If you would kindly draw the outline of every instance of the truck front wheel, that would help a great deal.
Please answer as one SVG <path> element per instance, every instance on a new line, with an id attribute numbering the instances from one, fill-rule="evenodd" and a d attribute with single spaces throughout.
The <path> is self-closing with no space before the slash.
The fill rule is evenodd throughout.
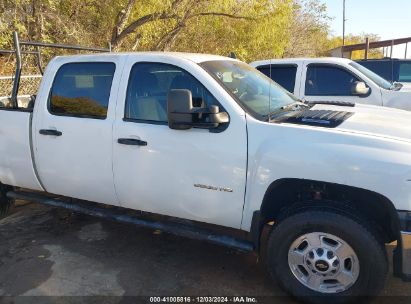
<path id="1" fill-rule="evenodd" d="M 379 241 L 377 236 L 370 228 L 351 217 L 332 211 L 306 210 L 285 218 L 274 227 L 270 235 L 267 248 L 267 260 L 269 271 L 275 279 L 277 279 L 284 289 L 292 295 L 303 300 L 315 303 L 329 302 L 331 300 L 341 303 L 354 301 L 361 297 L 368 297 L 377 295 L 384 286 L 388 266 L 385 248 L 383 243 Z"/>

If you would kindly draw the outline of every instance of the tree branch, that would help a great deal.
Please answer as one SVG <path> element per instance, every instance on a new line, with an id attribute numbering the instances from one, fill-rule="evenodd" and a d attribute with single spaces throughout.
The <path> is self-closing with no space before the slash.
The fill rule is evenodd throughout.
<path id="1" fill-rule="evenodd" d="M 254 19 L 250 17 L 239 16 L 231 14 L 213 12 L 192 14 L 191 16 L 188 12 L 178 23 L 173 29 L 164 34 L 154 48 L 154 50 L 162 49 L 160 50 L 166 50 L 173 44 L 177 37 L 180 33 L 186 26 L 186 21 L 192 18 L 206 16 L 220 16 L 226 18 L 245 19 L 250 20 Z"/>
<path id="2" fill-rule="evenodd" d="M 125 26 L 131 13 L 133 7 L 134 7 L 136 0 L 129 0 L 125 8 L 120 11 L 117 15 L 115 25 L 112 32 L 111 43 L 113 44 L 117 44 L 116 41 L 121 32 Z"/>
<path id="3" fill-rule="evenodd" d="M 145 15 L 132 22 L 127 26 L 125 26 L 128 20 L 136 0 L 129 0 L 126 8 L 120 11 L 117 17 L 115 26 L 112 34 L 111 43 L 114 49 L 118 47 L 123 40 L 129 35 L 136 31 L 140 27 L 147 23 L 159 20 L 173 19 L 177 20 L 177 25 L 171 30 L 161 37 L 155 48 L 158 49 L 162 45 L 166 46 L 173 42 L 184 27 L 187 20 L 198 17 L 211 16 L 237 19 L 252 20 L 255 18 L 220 12 L 203 12 L 191 14 L 191 12 L 198 3 L 200 1 L 193 1 L 187 6 L 183 17 L 179 17 L 177 13 L 178 8 L 183 2 L 183 0 L 174 0 L 169 8 L 162 12 L 157 12 Z"/>
<path id="4" fill-rule="evenodd" d="M 240 19 L 251 20 L 255 20 L 255 18 L 244 16 L 240 16 L 226 13 L 216 12 L 204 12 L 202 13 L 197 13 L 189 16 L 189 19 L 200 16 L 219 16 L 227 18 Z"/>
<path id="5" fill-rule="evenodd" d="M 115 39 L 111 41 L 111 42 L 114 47 L 118 46 L 121 41 L 128 35 L 132 33 L 139 27 L 140 27 L 145 24 L 151 22 L 155 20 L 159 20 L 172 19 L 176 17 L 173 12 L 171 15 L 164 13 L 153 13 L 144 16 L 136 20 L 129 25 L 122 31 L 117 35 Z"/>

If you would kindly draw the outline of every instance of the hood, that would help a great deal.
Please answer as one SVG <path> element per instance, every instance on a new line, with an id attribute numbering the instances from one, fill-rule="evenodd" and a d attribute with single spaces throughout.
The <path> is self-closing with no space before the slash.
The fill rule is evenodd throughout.
<path id="1" fill-rule="evenodd" d="M 411 143 L 411 112 L 392 108 L 357 104 L 353 107 L 329 105 L 323 105 L 319 104 L 311 108 L 314 110 L 328 110 L 349 112 L 353 114 L 350 116 L 334 129 L 342 131 L 359 134 L 379 137 L 403 141 Z"/>

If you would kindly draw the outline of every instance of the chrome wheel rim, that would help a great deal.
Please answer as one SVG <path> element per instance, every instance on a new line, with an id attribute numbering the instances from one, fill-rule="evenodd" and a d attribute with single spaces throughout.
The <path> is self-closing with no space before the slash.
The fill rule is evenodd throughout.
<path id="1" fill-rule="evenodd" d="M 350 245 L 340 238 L 334 235 L 320 232 L 312 232 L 301 236 L 294 241 L 291 245 L 288 254 L 288 263 L 291 271 L 301 284 L 313 290 L 322 293 L 337 293 L 345 291 L 353 285 L 358 279 L 360 268 L 358 257 Z"/>

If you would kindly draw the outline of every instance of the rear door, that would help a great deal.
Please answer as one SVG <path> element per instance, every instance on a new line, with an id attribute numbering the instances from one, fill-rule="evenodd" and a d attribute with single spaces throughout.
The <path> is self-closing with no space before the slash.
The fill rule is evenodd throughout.
<path id="1" fill-rule="evenodd" d="M 206 87 L 195 75 L 188 72 L 193 70 L 192 63 L 173 61 L 168 57 L 167 63 L 155 62 L 156 58 L 148 58 L 143 62 L 133 61 L 125 68 L 123 86 L 120 90 L 117 112 L 117 118 L 114 129 L 114 169 L 116 189 L 121 206 L 144 211 L 187 219 L 239 228 L 241 223 L 245 191 L 247 152 L 246 126 L 245 117 L 231 113 L 229 125 L 219 129 L 210 130 L 194 128 L 187 130 L 173 130 L 168 127 L 167 118 L 167 95 L 170 89 L 189 89 L 192 93 L 194 105 L 198 107 L 217 105 L 223 110 L 230 110 L 217 99 L 218 93 Z M 205 71 L 195 65 L 201 71 L 204 78 Z M 209 81 L 215 81 L 209 76 Z"/>
<path id="2" fill-rule="evenodd" d="M 117 204 L 114 187 L 112 167 L 112 129 L 115 112 L 115 101 L 122 68 L 120 56 L 100 56 L 87 63 L 84 58 L 77 62 L 69 62 L 59 65 L 55 73 L 49 72 L 54 75 L 54 79 L 48 79 L 49 90 L 38 98 L 36 106 L 42 108 L 37 111 L 40 115 L 36 122 L 34 131 L 35 145 L 35 160 L 38 170 L 38 174 L 45 189 L 49 192 L 87 200 L 110 204 Z"/>

